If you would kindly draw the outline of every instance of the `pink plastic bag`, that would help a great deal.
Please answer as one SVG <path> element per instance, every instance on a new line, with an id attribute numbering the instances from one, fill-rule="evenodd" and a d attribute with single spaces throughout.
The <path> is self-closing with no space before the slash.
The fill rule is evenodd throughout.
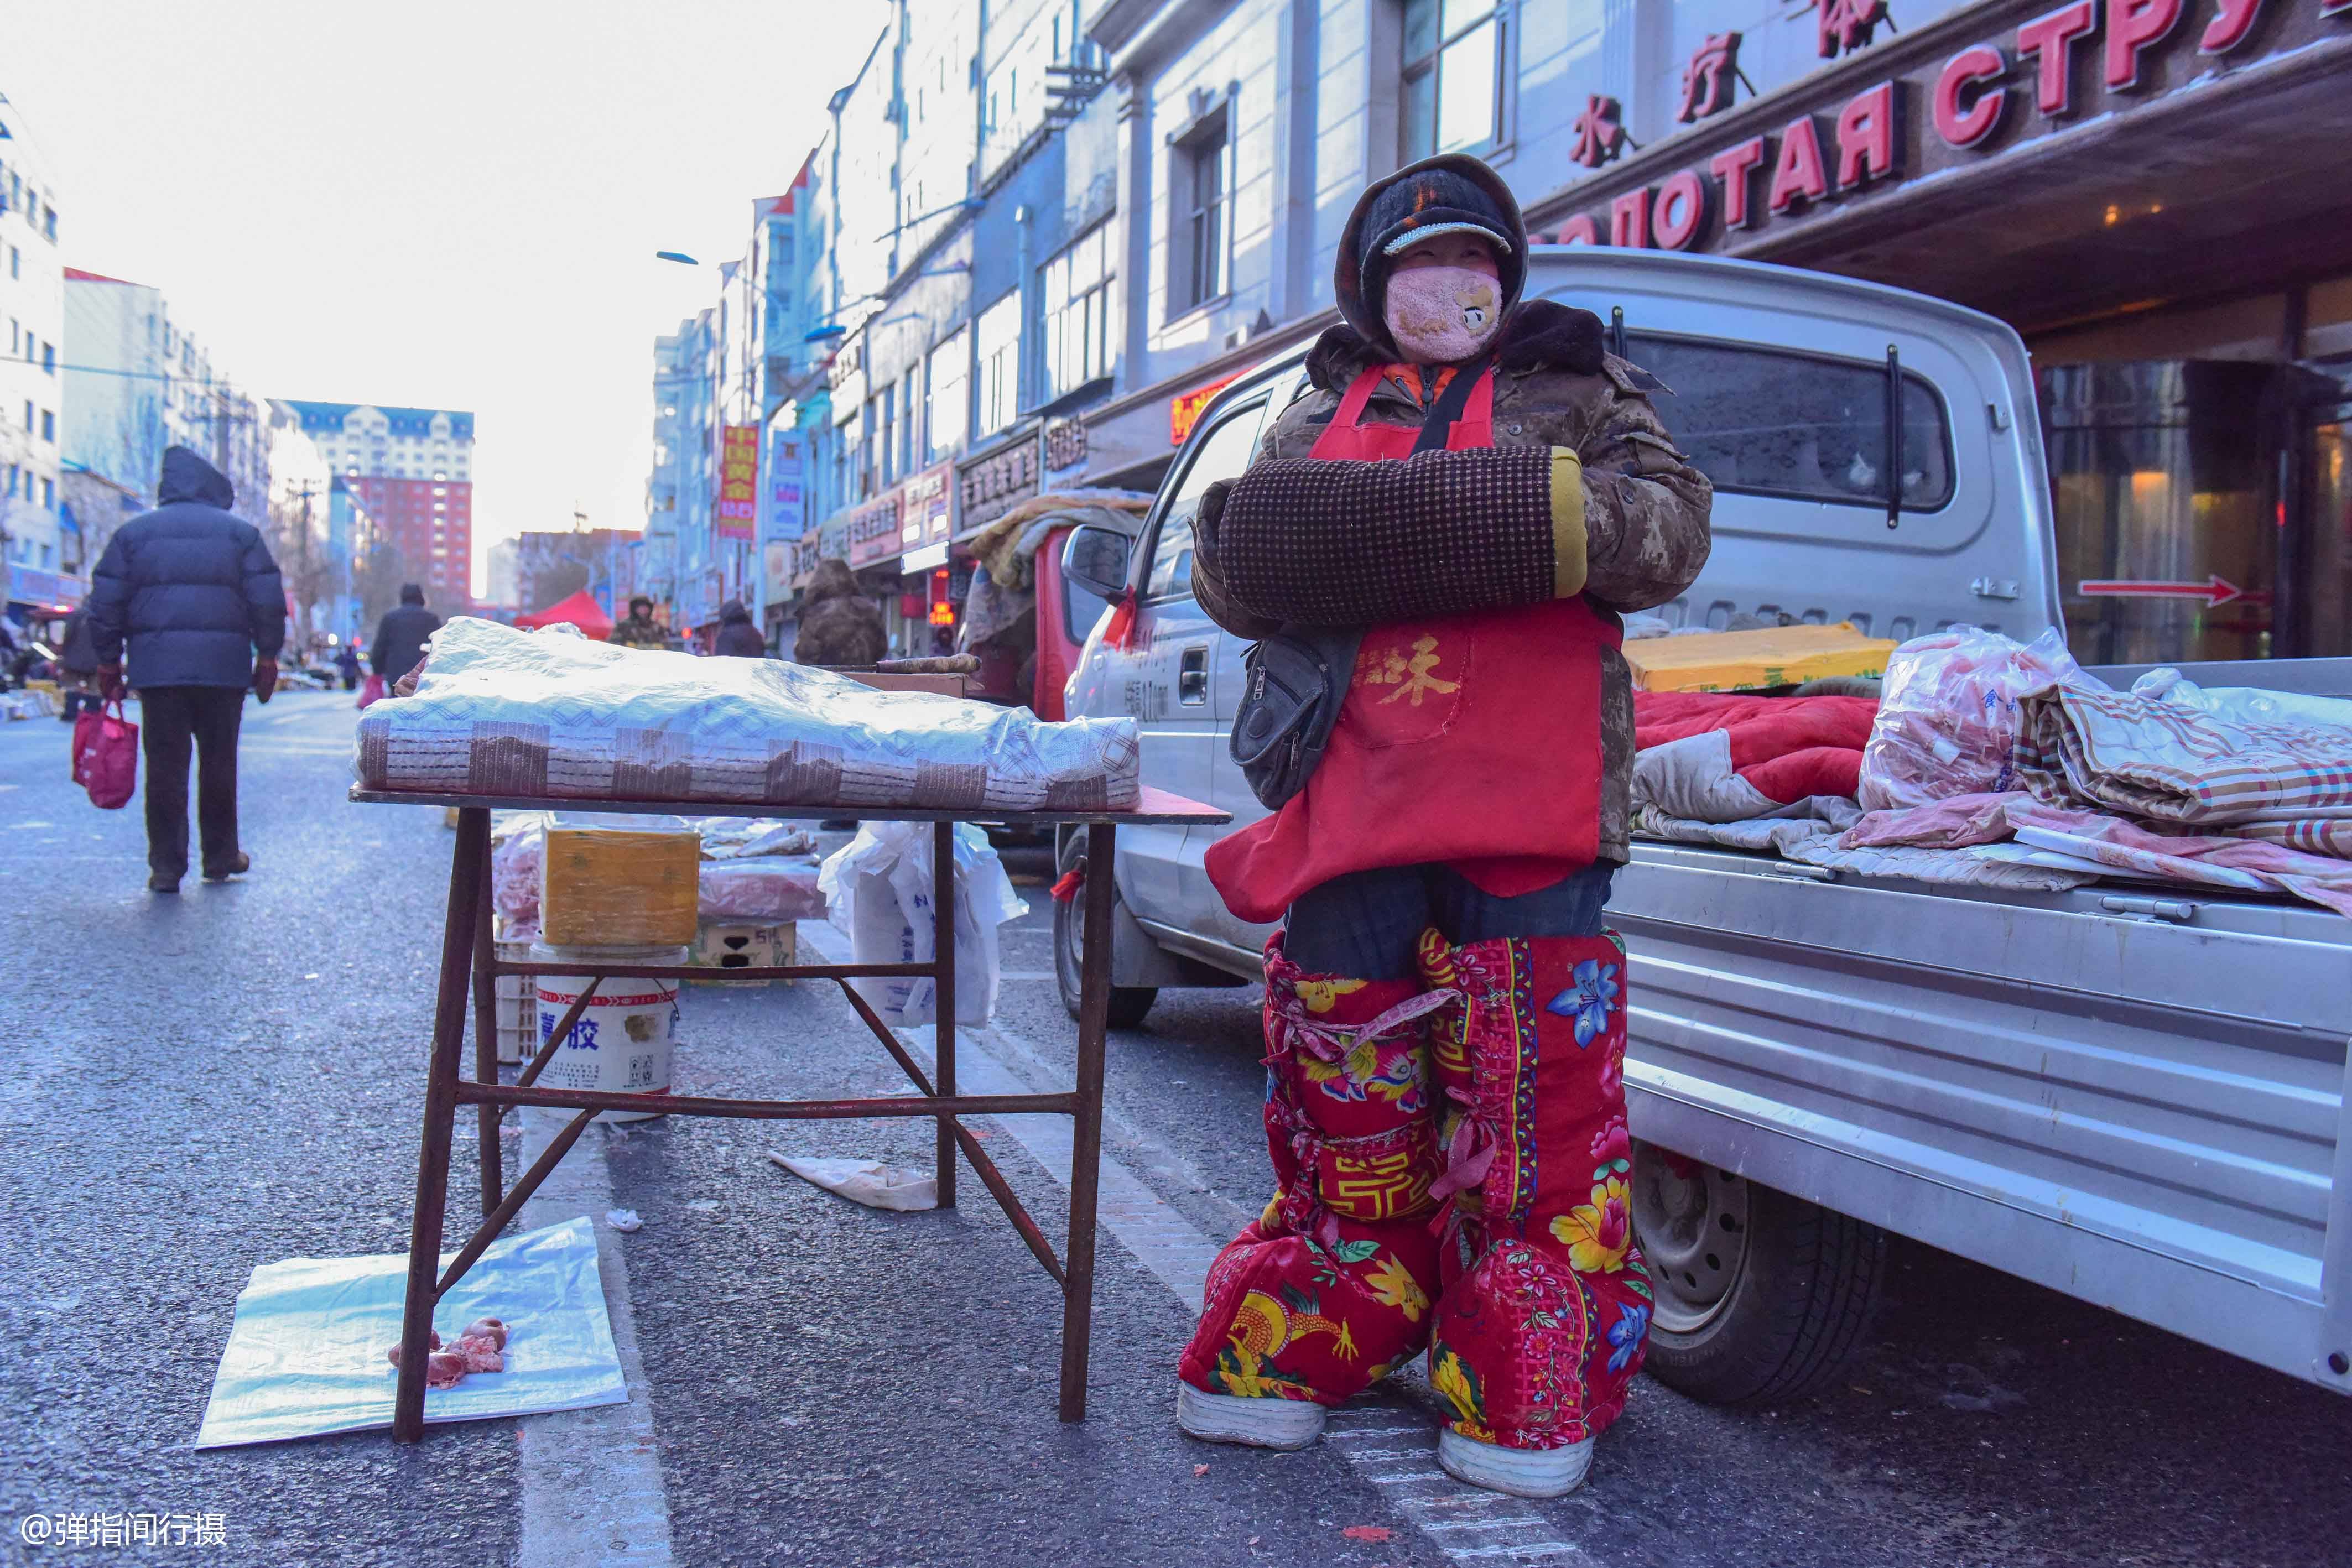
<path id="1" fill-rule="evenodd" d="M 2020 728 L 2020 702 L 2027 695 L 2062 685 L 2098 685 L 2082 671 L 2053 628 L 2028 645 L 1976 627 L 1956 627 L 1906 642 L 1889 658 L 1879 708 L 1861 764 L 1858 800 L 1865 811 L 1916 808 L 1952 797 L 2016 789 L 2013 753 Z"/>
<path id="2" fill-rule="evenodd" d="M 357 698 L 356 706 L 363 710 L 387 695 L 385 678 L 381 674 L 371 674 L 367 677 Z"/>
<path id="3" fill-rule="evenodd" d="M 71 746 L 71 775 L 73 781 L 84 787 L 92 803 L 104 810 L 122 809 L 135 796 L 139 749 L 139 727 L 128 721 L 120 699 L 109 705 L 111 711 L 84 710 L 76 719 Z"/>

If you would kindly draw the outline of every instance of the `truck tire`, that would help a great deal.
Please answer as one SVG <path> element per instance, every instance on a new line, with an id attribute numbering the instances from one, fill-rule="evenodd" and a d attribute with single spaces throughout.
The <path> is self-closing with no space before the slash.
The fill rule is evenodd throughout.
<path id="1" fill-rule="evenodd" d="M 1082 874 L 1077 887 L 1069 899 L 1055 901 L 1054 938 L 1055 977 L 1066 1009 L 1074 1020 L 1081 1015 L 1080 967 L 1087 894 Z M 1156 999 L 1158 988 L 1111 987 L 1107 1025 L 1113 1029 L 1131 1029 L 1140 1024 Z M 1080 858 L 1074 868 L 1083 873 L 1085 862 Z"/>
<path id="2" fill-rule="evenodd" d="M 1645 1366 L 1659 1381 L 1695 1399 L 1718 1404 L 1777 1401 L 1804 1396 L 1832 1378 L 1858 1346 L 1874 1315 L 1885 1268 L 1886 1234 L 1877 1228 L 1652 1145 L 1635 1145 L 1633 1218 L 1650 1270 L 1656 1301 Z"/>

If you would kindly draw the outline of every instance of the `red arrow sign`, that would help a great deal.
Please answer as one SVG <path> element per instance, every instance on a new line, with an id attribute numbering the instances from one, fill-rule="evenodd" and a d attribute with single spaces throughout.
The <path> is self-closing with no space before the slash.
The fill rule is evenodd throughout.
<path id="1" fill-rule="evenodd" d="M 2203 600 L 2210 610 L 2239 600 L 2267 601 L 2269 594 L 2245 592 L 2215 573 L 2204 582 L 2137 580 L 2090 580 L 2078 582 L 2077 594 L 2086 597 L 2118 597 Z"/>

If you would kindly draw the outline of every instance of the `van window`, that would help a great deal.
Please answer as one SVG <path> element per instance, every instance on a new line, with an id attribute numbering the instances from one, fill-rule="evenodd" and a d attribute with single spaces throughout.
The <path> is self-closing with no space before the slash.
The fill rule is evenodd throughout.
<path id="1" fill-rule="evenodd" d="M 1672 390 L 1650 394 L 1668 434 L 1719 490 L 1884 508 L 1887 497 L 1885 365 L 1780 350 L 1636 332 L 1627 334 L 1627 356 Z M 1950 502 L 1953 491 L 1950 431 L 1942 399 L 1924 376 L 1904 372 L 1902 508 L 1931 512 Z"/>
<path id="2" fill-rule="evenodd" d="M 1215 481 L 1239 476 L 1252 459 L 1265 403 L 1257 402 L 1234 411 L 1199 440 L 1160 524 L 1143 596 L 1150 601 L 1190 595 L 1193 545 L 1192 522 L 1202 494 Z"/>

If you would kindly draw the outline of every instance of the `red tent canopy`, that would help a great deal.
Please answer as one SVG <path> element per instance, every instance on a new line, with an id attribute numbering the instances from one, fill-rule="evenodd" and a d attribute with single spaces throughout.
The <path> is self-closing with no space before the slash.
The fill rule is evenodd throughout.
<path id="1" fill-rule="evenodd" d="M 534 630 L 558 623 L 567 622 L 578 628 L 588 638 L 600 640 L 608 638 L 614 624 L 590 594 L 583 589 L 543 611 L 518 615 L 514 623 L 519 627 Z"/>

